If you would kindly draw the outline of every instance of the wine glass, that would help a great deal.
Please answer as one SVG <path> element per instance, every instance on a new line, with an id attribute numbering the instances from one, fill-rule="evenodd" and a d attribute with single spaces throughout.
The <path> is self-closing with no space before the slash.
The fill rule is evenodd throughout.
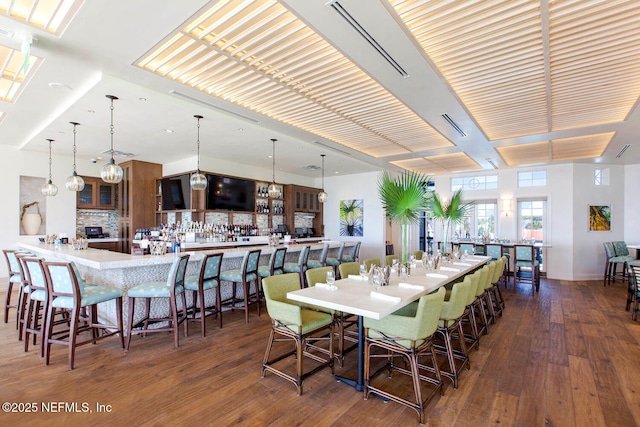
<path id="1" fill-rule="evenodd" d="M 400 275 L 402 280 L 406 280 L 408 277 L 408 268 L 406 265 L 402 265 L 400 268 Z"/>
<path id="2" fill-rule="evenodd" d="M 377 291 L 381 285 L 381 275 L 380 271 L 376 270 L 374 270 L 371 280 L 372 282 L 370 283 L 374 286 Z"/>
<path id="3" fill-rule="evenodd" d="M 368 272 L 365 264 L 361 264 L 359 268 L 359 273 L 362 279 L 365 280 L 363 279 L 367 276 Z"/>
<path id="4" fill-rule="evenodd" d="M 332 270 L 326 272 L 326 283 L 332 288 L 334 287 L 335 279 L 335 272 Z"/>

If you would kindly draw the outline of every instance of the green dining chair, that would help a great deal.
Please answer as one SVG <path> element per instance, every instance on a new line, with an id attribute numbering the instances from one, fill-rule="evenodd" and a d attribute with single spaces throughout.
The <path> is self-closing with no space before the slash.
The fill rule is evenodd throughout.
<path id="1" fill-rule="evenodd" d="M 462 282 L 455 283 L 452 288 L 448 300 L 444 301 L 442 307 L 438 324 L 437 332 L 442 338 L 444 343 L 444 347 L 436 345 L 436 350 L 446 354 L 448 365 L 448 370 L 444 369 L 440 365 L 440 373 L 452 381 L 454 389 L 457 389 L 459 374 L 464 368 L 469 369 L 470 362 L 464 336 L 464 332 L 462 326 L 462 317 L 465 311 L 467 299 L 469 293 L 475 291 L 475 285 L 472 281 L 470 275 L 467 275 Z M 458 349 L 454 349 L 454 344 L 451 339 L 457 340 L 458 344 Z"/>
<path id="2" fill-rule="evenodd" d="M 420 424 L 425 422 L 425 408 L 429 401 L 438 393 L 443 394 L 443 384 L 433 346 L 433 335 L 437 330 L 446 289 L 440 288 L 436 292 L 420 297 L 414 316 L 391 314 L 379 320 L 364 317 L 365 338 L 364 395 L 365 401 L 372 394 L 382 397 L 414 409 L 418 414 Z M 403 395 L 391 393 L 384 383 L 392 378 L 394 371 L 412 377 L 413 387 L 412 401 Z M 430 383 L 433 387 L 427 395 L 423 396 L 423 382 Z M 381 359 L 385 361 L 385 366 L 374 368 L 372 361 Z M 407 362 L 406 369 L 394 362 L 394 358 L 401 358 Z M 388 372 L 385 381 L 376 381 L 376 377 L 383 372 Z M 376 347 L 383 352 L 375 351 Z"/>
<path id="3" fill-rule="evenodd" d="M 293 383 L 296 387 L 298 395 L 302 395 L 304 379 L 325 367 L 329 367 L 333 376 L 333 357 L 334 353 L 333 342 L 333 315 L 300 306 L 287 299 L 287 293 L 302 288 L 298 273 L 288 273 L 269 277 L 263 280 L 263 288 L 268 313 L 272 320 L 270 334 L 262 365 L 261 378 L 265 377 L 266 372 L 270 372 Z M 294 348 L 271 358 L 271 354 L 274 344 L 279 341 L 290 341 Z M 305 358 L 309 358 L 320 364 L 313 369 L 305 372 L 303 364 Z M 294 355 L 295 368 L 293 373 L 285 369 L 290 366 L 283 361 Z"/>

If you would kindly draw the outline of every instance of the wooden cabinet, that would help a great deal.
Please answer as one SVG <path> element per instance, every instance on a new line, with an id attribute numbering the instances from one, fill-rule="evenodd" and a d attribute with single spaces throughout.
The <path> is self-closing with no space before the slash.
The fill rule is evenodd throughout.
<path id="1" fill-rule="evenodd" d="M 118 185 L 119 195 L 119 204 L 118 208 L 120 248 L 120 252 L 131 253 L 131 244 L 137 228 L 145 228 L 153 226 L 156 220 L 157 198 L 157 181 L 162 175 L 162 165 L 153 163 L 132 160 L 120 164 L 123 170 L 123 181 Z"/>
<path id="2" fill-rule="evenodd" d="M 293 186 L 294 208 L 296 212 L 307 212 L 318 213 L 322 211 L 321 204 L 318 200 L 317 196 L 321 189 L 297 186 Z"/>
<path id="3" fill-rule="evenodd" d="M 318 201 L 317 196 L 321 189 L 294 185 L 288 185 L 285 193 L 286 197 L 285 209 L 289 212 L 286 217 L 286 223 L 289 231 L 293 233 L 296 227 L 296 214 L 313 214 L 313 220 L 310 222 L 314 230 L 315 236 L 324 236 L 323 209 L 323 204 Z"/>
<path id="4" fill-rule="evenodd" d="M 99 178 L 91 177 L 83 177 L 85 184 L 84 189 L 77 194 L 77 208 L 84 209 L 115 209 L 115 199 L 116 187 L 114 184 L 106 183 Z"/>
<path id="5" fill-rule="evenodd" d="M 87 244 L 89 248 L 102 249 L 112 251 L 118 251 L 119 249 L 119 242 L 92 242 Z"/>

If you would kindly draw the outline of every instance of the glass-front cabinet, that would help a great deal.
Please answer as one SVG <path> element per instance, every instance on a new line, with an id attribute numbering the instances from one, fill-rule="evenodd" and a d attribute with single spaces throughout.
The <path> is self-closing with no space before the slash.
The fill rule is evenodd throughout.
<path id="1" fill-rule="evenodd" d="M 115 209 L 115 184 L 106 183 L 99 178 L 91 177 L 83 177 L 85 184 L 84 189 L 77 194 L 77 207 L 83 209 Z"/>

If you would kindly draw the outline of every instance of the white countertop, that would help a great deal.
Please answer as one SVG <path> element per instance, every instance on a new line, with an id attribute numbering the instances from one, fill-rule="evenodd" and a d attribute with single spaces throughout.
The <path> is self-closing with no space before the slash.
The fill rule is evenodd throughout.
<path id="1" fill-rule="evenodd" d="M 54 258 L 67 261 L 72 261 L 78 264 L 97 269 L 103 270 L 165 264 L 172 263 L 176 253 L 169 253 L 165 255 L 134 255 L 99 249 L 90 248 L 83 250 L 74 250 L 71 245 L 36 243 L 28 243 L 20 242 L 18 246 L 48 258 Z M 190 260 L 199 261 L 205 254 L 223 252 L 225 258 L 242 257 L 251 246 L 245 246 L 238 248 L 233 248 L 180 252 L 190 254 Z M 329 243 L 331 248 L 338 248 L 342 242 L 336 241 L 328 241 L 322 243 L 310 244 L 312 250 L 318 250 L 322 248 L 324 243 Z M 300 244 L 282 245 L 286 247 L 288 252 L 299 252 L 304 245 Z M 262 254 L 270 255 L 274 248 L 263 245 L 257 246 L 253 246 L 262 249 Z"/>

